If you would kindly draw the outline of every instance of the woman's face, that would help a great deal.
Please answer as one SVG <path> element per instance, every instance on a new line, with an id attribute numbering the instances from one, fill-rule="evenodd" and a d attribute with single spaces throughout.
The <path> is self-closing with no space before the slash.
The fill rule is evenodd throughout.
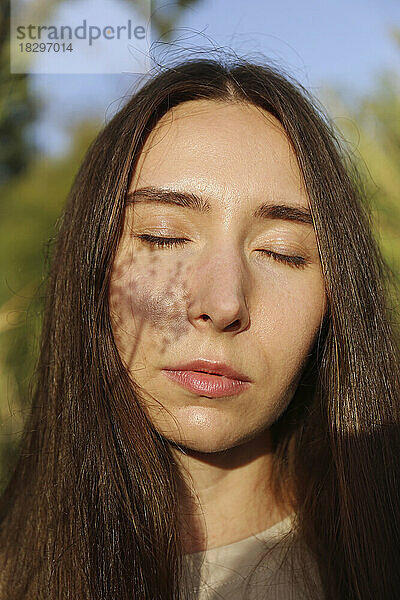
<path id="1" fill-rule="evenodd" d="M 308 200 L 294 153 L 281 126 L 273 116 L 251 105 L 198 100 L 183 103 L 169 111 L 157 124 L 145 144 L 130 185 L 131 203 L 127 205 L 123 233 L 113 267 L 109 299 L 114 336 L 121 358 L 139 388 L 144 407 L 157 431 L 168 439 L 196 451 L 215 452 L 236 446 L 255 437 L 270 427 L 290 403 L 323 318 L 325 307 L 325 294 L 315 233 L 308 212 Z M 220 375 L 202 375 L 193 371 L 204 369 L 215 361 L 229 366 L 249 380 L 242 384 Z M 200 359 L 212 361 L 185 371 L 182 365 Z M 155 238 L 175 238 L 167 242 Z"/>

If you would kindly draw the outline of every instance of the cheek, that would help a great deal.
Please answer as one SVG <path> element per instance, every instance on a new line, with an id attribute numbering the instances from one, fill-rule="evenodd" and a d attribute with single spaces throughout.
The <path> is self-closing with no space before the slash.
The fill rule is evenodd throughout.
<path id="1" fill-rule="evenodd" d="M 115 263 L 111 280 L 109 300 L 113 330 L 118 346 L 123 349 L 134 342 L 143 344 L 146 338 L 150 347 L 156 343 L 163 351 L 168 344 L 177 339 L 187 331 L 189 324 L 185 318 L 184 301 L 185 290 L 184 285 L 184 275 L 180 264 L 172 268 L 164 268 L 160 265 L 141 265 L 139 270 L 133 259 L 131 263 L 123 269 L 120 261 Z M 141 334 L 150 327 L 151 335 L 146 337 Z"/>
<path id="2" fill-rule="evenodd" d="M 300 283 L 289 285 L 283 283 L 271 286 L 265 294 L 261 315 L 258 320 L 261 328 L 262 344 L 265 350 L 274 361 L 282 361 L 289 369 L 291 364 L 295 371 L 302 364 L 310 350 L 322 322 L 326 304 L 326 300 L 322 277 L 309 277 Z M 270 353 L 271 345 L 276 349 L 275 353 Z"/>

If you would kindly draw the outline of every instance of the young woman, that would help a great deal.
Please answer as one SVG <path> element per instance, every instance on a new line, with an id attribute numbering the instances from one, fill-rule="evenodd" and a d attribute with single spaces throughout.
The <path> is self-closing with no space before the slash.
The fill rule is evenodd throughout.
<path id="1" fill-rule="evenodd" d="M 399 598 L 400 588 L 399 346 L 388 289 L 389 273 L 372 236 L 369 215 L 355 179 L 328 124 L 304 89 L 272 68 L 241 61 L 189 60 L 152 77 L 105 127 L 89 149 L 73 185 L 60 226 L 49 279 L 36 388 L 15 471 L 3 496 L 1 507 L 1 599 L 164 600 L 219 598 L 317 598 L 354 600 Z"/>

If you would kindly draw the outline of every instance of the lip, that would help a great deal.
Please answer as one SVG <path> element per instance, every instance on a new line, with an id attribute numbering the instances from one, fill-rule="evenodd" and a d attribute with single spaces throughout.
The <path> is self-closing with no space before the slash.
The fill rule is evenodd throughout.
<path id="1" fill-rule="evenodd" d="M 250 384 L 250 379 L 237 371 L 225 363 L 203 359 L 199 359 L 188 363 L 166 367 L 161 371 L 166 377 L 192 392 L 203 396 L 214 397 L 221 397 L 235 395 L 239 394 L 248 388 Z"/>
<path id="2" fill-rule="evenodd" d="M 249 378 L 240 372 L 236 371 L 234 368 L 223 362 L 206 359 L 197 359 L 187 363 L 164 367 L 165 370 L 180 371 L 197 371 L 224 376 L 231 379 L 246 382 L 250 382 Z"/>

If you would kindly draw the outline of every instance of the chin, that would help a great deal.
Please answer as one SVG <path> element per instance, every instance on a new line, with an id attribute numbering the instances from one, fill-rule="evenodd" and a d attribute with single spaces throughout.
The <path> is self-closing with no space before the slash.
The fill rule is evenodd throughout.
<path id="1" fill-rule="evenodd" d="M 186 432 L 186 436 L 181 430 L 180 435 L 170 435 L 160 432 L 161 434 L 173 447 L 186 453 L 218 454 L 242 444 L 253 437 L 251 434 L 243 435 L 231 435 L 227 432 L 212 430 L 203 430 Z"/>
<path id="2" fill-rule="evenodd" d="M 210 454 L 220 453 L 249 441 L 258 436 L 266 428 L 264 423 L 257 428 L 253 423 L 248 423 L 246 428 L 243 418 L 233 412 L 229 415 L 226 411 L 215 407 L 188 406 L 167 414 L 159 413 L 151 415 L 153 424 L 160 435 L 178 449 L 199 453 Z"/>
<path id="3" fill-rule="evenodd" d="M 211 454 L 216 454 L 221 453 L 239 444 L 231 443 L 221 443 L 220 441 L 210 442 L 205 442 L 204 440 L 180 442 L 175 440 L 172 440 L 167 438 L 173 447 L 180 451 L 188 454 L 192 453 Z"/>

